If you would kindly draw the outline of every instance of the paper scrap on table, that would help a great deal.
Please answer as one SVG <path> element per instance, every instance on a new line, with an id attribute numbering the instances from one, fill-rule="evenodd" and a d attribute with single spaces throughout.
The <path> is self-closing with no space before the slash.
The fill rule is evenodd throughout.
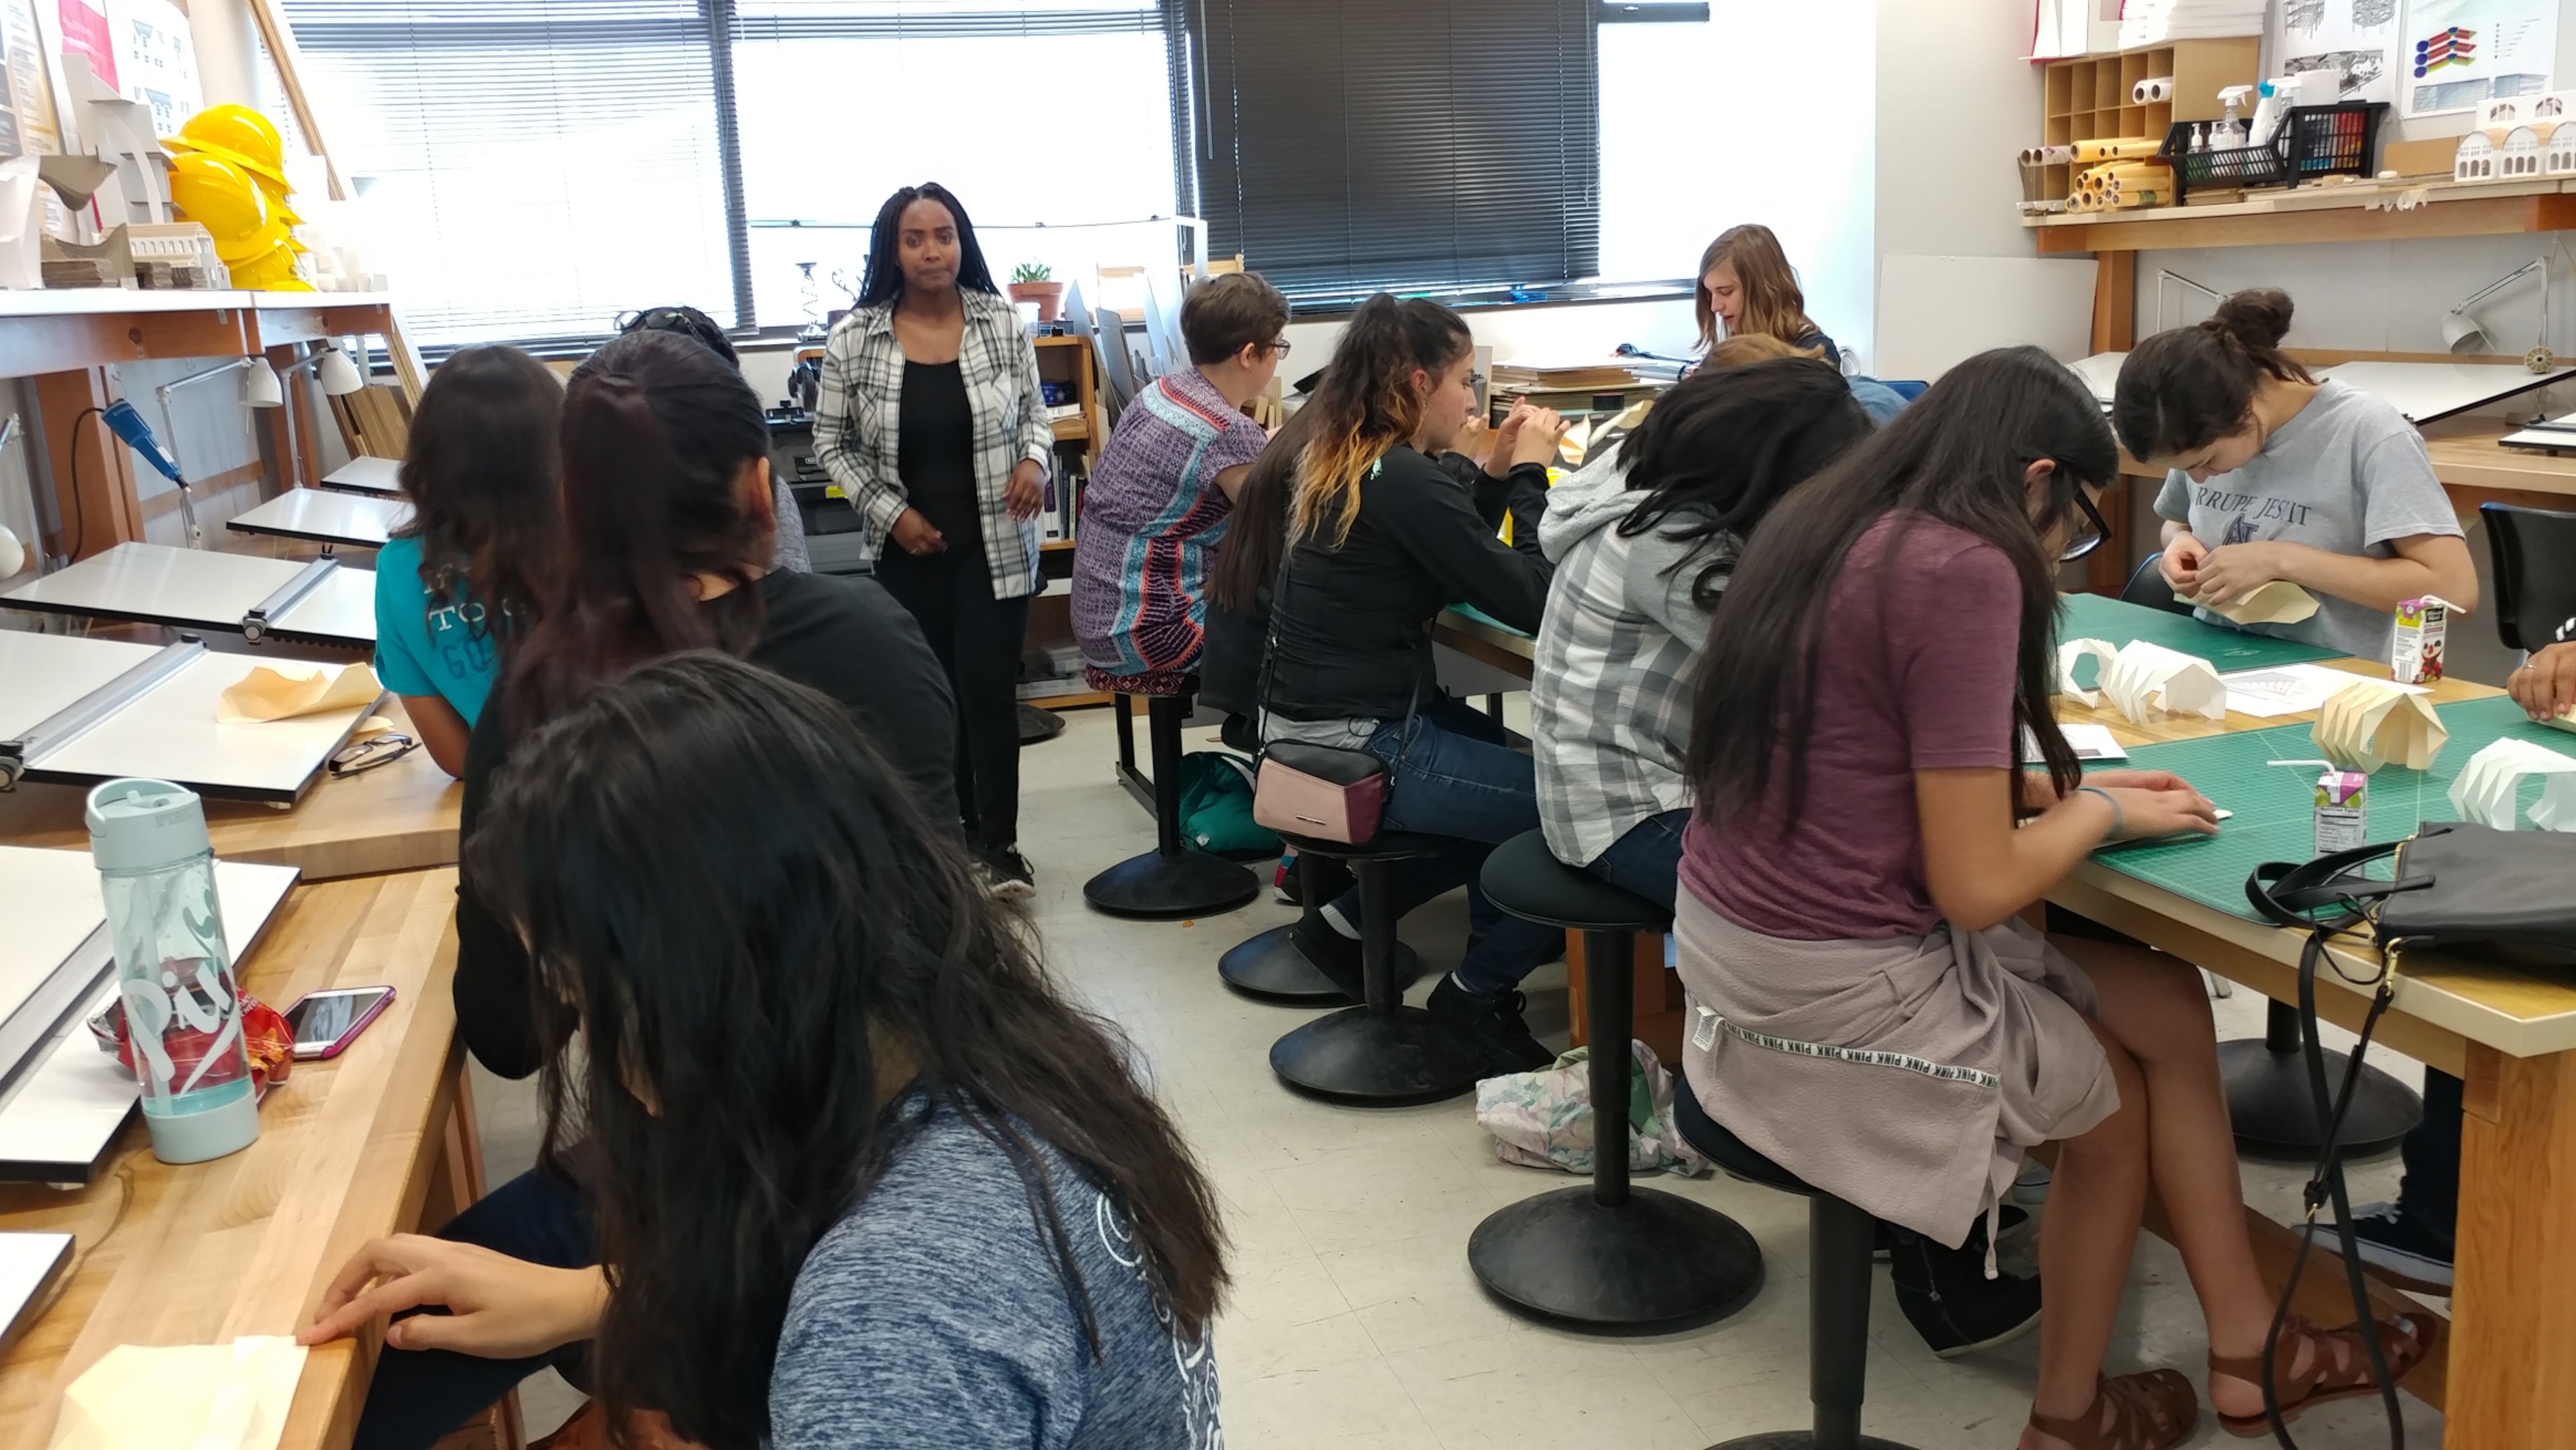
<path id="1" fill-rule="evenodd" d="M 2079 761 L 2118 760 L 2126 759 L 2126 752 L 2106 725 L 2078 722 L 2061 722 L 2059 731 Z M 2027 764 L 2037 764 L 2042 761 L 2034 738 L 2027 729 L 2022 734 L 2023 761 Z"/>
<path id="2" fill-rule="evenodd" d="M 2252 716 L 2269 718 L 2318 710 L 2335 695 L 2365 677 L 2315 664 L 2297 664 L 2234 672 L 2221 676 L 2227 691 L 2227 710 Z M 2428 693 L 2427 687 L 2384 681 L 2375 681 L 2407 695 Z"/>
<path id="3" fill-rule="evenodd" d="M 2263 624 L 2293 624 L 2303 622 L 2316 614 L 2319 607 L 2316 597 L 2297 584 L 2276 579 L 2223 606 L 2205 605 L 2179 593 L 2175 596 L 2178 601 L 2196 605 L 2240 625 Z"/>
<path id="4" fill-rule="evenodd" d="M 218 698 L 217 719 L 223 723 L 261 723 L 372 704 L 383 692 L 380 683 L 365 663 L 336 668 L 321 666 L 254 667 L 243 679 L 226 688 Z"/>
<path id="5" fill-rule="evenodd" d="M 50 1447 L 59 1450 L 277 1450 L 307 1353 L 287 1335 L 238 1338 L 229 1344 L 158 1347 L 126 1345 L 110 1350 L 68 1387 Z"/>
<path id="6" fill-rule="evenodd" d="M 352 740 L 361 740 L 396 731 L 398 727 L 388 716 L 370 715 L 354 729 L 351 736 Z"/>

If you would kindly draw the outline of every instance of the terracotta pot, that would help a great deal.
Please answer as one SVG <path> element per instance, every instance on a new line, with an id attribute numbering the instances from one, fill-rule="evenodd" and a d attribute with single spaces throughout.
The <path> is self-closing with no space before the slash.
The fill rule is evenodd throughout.
<path id="1" fill-rule="evenodd" d="M 1039 321 L 1054 322 L 1061 319 L 1066 284 L 1058 281 L 1020 282 L 1008 283 L 1008 295 L 1014 303 L 1031 302 L 1037 304 Z"/>

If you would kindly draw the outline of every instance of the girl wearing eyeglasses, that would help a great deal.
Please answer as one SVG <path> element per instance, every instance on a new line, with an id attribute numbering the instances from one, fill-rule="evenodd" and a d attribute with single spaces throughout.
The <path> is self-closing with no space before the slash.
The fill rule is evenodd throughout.
<path id="1" fill-rule="evenodd" d="M 2207 1321 L 2213 1405 L 2239 1434 L 2263 1424 L 2259 1361 L 2273 1312 L 2250 1247 L 2206 993 L 2191 965 L 2132 946 L 2040 935 L 2018 918 L 2102 843 L 2217 830 L 2211 803 L 2168 772 L 2082 772 L 2052 717 L 2056 564 L 2084 547 L 2094 492 L 2117 476 L 2117 450 L 2091 396 L 2068 370 L 2034 348 L 1980 354 L 1950 372 L 1904 413 L 1781 501 L 1748 544 L 1716 612 L 1696 680 L 1688 770 L 1695 802 L 1675 902 L 1680 971 L 1691 1007 L 1684 1073 L 1706 1114 L 1790 1172 L 1888 1222 L 1954 1248 L 1986 1236 L 2028 1148 L 2055 1141 L 2059 1152 L 2039 1249 L 2044 1296 L 2038 1386 L 2019 1450 L 2161 1450 L 2190 1436 L 2199 1410 L 2193 1383 L 2171 1369 L 2102 1378 L 2147 1190 L 2157 1191 Z M 2282 1333 L 2276 1391 L 2287 1411 L 2369 1380 L 2356 1333 L 2313 1331 L 2300 1321 Z M 2382 1326 L 2399 1369 L 2421 1361 L 2431 1323 L 2407 1317 Z"/>
<path id="2" fill-rule="evenodd" d="M 2276 580 L 2297 584 L 2318 598 L 2318 612 L 2301 622 L 2242 626 L 2384 662 L 2391 654 L 2393 608 L 2405 600 L 2433 594 L 2463 613 L 2478 606 L 2479 582 L 2453 508 L 2433 471 L 2421 433 L 2388 401 L 2333 379 L 2318 379 L 2277 346 L 2290 327 L 2294 304 L 2279 290 L 2254 288 L 2227 298 L 2209 320 L 2149 337 L 2122 364 L 2111 418 L 2122 444 L 2141 462 L 2166 474 L 2155 508 L 2163 523 L 2162 577 L 2210 623 L 2229 623 L 2213 612 Z"/>

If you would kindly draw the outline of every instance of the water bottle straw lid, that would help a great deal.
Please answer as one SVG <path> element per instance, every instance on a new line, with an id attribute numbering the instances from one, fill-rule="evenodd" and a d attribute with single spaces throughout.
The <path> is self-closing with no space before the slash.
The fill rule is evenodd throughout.
<path id="1" fill-rule="evenodd" d="M 87 799 L 85 814 L 95 866 L 107 871 L 148 871 L 194 859 L 211 851 L 202 801 L 194 791 L 170 782 L 144 778 L 119 778 L 94 787 Z"/>

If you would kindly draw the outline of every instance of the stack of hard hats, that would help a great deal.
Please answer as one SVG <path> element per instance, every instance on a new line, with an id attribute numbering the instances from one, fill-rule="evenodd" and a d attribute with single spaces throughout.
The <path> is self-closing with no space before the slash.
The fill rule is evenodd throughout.
<path id="1" fill-rule="evenodd" d="M 313 291 L 297 271 L 295 256 L 304 250 L 289 231 L 300 219 L 288 205 L 290 187 L 284 175 L 282 137 L 265 115 L 244 106 L 222 103 L 195 114 L 184 125 L 179 136 L 162 141 L 172 157 L 171 199 L 189 218 L 207 227 L 236 287 L 255 290 Z"/>

